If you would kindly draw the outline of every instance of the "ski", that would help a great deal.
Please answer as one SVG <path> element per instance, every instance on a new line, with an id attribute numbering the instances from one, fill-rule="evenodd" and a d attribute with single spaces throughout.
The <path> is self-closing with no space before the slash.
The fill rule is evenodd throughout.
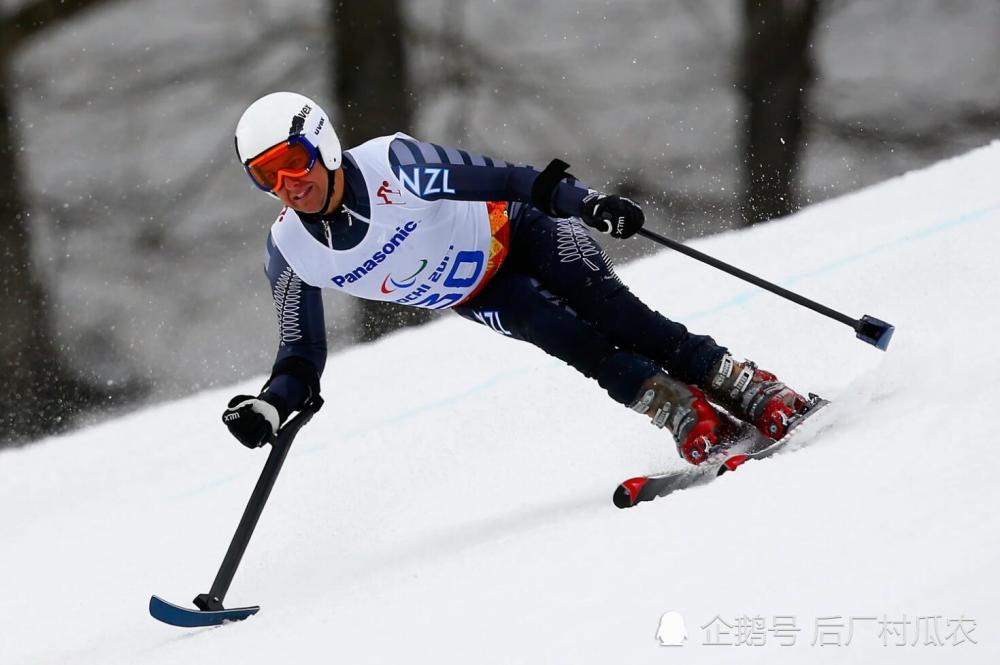
<path id="1" fill-rule="evenodd" d="M 179 627 L 201 627 L 221 625 L 225 623 L 243 620 L 259 612 L 260 606 L 214 610 L 194 610 L 173 604 L 154 595 L 150 598 L 149 607 L 150 616 L 164 623 Z"/>
<path id="2" fill-rule="evenodd" d="M 619 484 L 613 495 L 613 503 L 619 508 L 628 508 L 643 502 L 666 496 L 677 491 L 707 484 L 728 471 L 732 471 L 748 461 L 767 458 L 787 446 L 789 442 L 803 433 L 801 426 L 831 402 L 810 393 L 808 404 L 803 412 L 790 426 L 786 434 L 782 439 L 775 441 L 761 435 L 744 439 L 726 449 L 724 459 L 707 461 L 702 465 L 689 467 L 661 474 L 633 477 Z M 818 433 L 819 429 L 810 427 L 813 434 Z"/>

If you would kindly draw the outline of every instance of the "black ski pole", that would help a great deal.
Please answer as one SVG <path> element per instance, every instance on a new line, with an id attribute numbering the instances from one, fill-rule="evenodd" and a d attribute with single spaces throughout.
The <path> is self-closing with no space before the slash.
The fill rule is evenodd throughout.
<path id="1" fill-rule="evenodd" d="M 192 627 L 218 625 L 225 622 L 244 619 L 259 611 L 259 606 L 225 609 L 223 602 L 281 468 L 293 440 L 298 432 L 322 406 L 324 400 L 317 396 L 308 401 L 296 416 L 283 426 L 272 440 L 270 452 L 221 565 L 209 592 L 200 594 L 193 601 L 200 611 L 191 610 L 168 602 L 155 595 L 150 599 L 150 613 L 156 619 L 175 626 Z"/>
<path id="2" fill-rule="evenodd" d="M 665 246 L 771 292 L 849 326 L 854 329 L 858 338 L 884 351 L 886 350 L 894 332 L 894 326 L 883 321 L 866 314 L 860 320 L 853 318 L 733 266 L 678 242 L 643 228 L 639 230 L 638 234 Z"/>
<path id="3" fill-rule="evenodd" d="M 291 444 L 298 431 L 305 425 L 322 405 L 323 399 L 316 396 L 290 421 L 280 430 L 274 441 L 267 460 L 215 579 L 208 593 L 199 594 L 193 601 L 196 606 L 203 610 L 221 610 L 223 601 L 275 482 Z"/>

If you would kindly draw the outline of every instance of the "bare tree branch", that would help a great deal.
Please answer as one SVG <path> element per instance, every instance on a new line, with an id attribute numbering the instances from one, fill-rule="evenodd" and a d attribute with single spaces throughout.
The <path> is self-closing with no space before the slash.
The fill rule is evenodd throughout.
<path id="1" fill-rule="evenodd" d="M 989 135 L 1000 129 L 1000 108 L 974 105 L 955 109 L 950 114 L 936 118 L 931 124 L 902 123 L 893 119 L 892 115 L 883 113 L 876 116 L 857 116 L 837 118 L 810 114 L 810 124 L 846 142 L 874 147 L 899 146 L 914 150 L 939 151 L 948 146 L 955 145 L 960 139 L 977 133 Z"/>
<path id="2" fill-rule="evenodd" d="M 170 44 L 162 50 L 143 53 L 137 67 L 145 72 L 121 83 L 115 96 L 95 95 L 93 90 L 89 89 L 60 94 L 50 93 L 51 104 L 65 111 L 71 111 L 83 108 L 94 109 L 96 103 L 119 108 L 126 102 L 143 99 L 172 85 L 194 83 L 206 80 L 236 87 L 245 87 L 244 81 L 234 81 L 230 73 L 240 70 L 247 60 L 260 52 L 260 43 L 267 43 L 270 49 L 275 49 L 285 44 L 301 43 L 303 30 L 308 28 L 301 22 L 288 21 L 268 26 L 265 30 L 242 44 L 240 48 L 224 50 L 211 60 L 198 60 L 179 67 L 174 62 L 178 48 L 184 48 L 183 44 Z M 24 81 L 26 86 L 43 89 L 52 77 L 44 74 Z M 145 63 L 157 63 L 170 62 L 170 66 L 151 74 L 146 71 Z M 93 68 L 100 69 L 106 64 L 110 67 L 120 60 L 120 56 L 116 55 L 106 63 L 98 62 L 90 64 Z M 287 77 L 287 73 L 284 69 L 274 78 L 276 83 Z"/>

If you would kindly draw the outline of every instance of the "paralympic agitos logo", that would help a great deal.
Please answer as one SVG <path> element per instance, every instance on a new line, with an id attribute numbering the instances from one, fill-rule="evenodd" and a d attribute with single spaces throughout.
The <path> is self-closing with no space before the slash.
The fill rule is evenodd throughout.
<path id="1" fill-rule="evenodd" d="M 399 282 L 393 279 L 391 275 L 386 276 L 380 288 L 383 294 L 389 294 L 399 289 L 404 289 L 413 287 L 416 282 L 416 277 L 428 266 L 428 259 L 422 259 L 419 268 L 413 274 Z M 391 283 L 393 288 L 387 286 Z"/>
<path id="2" fill-rule="evenodd" d="M 418 221 L 409 221 L 400 227 L 396 227 L 396 233 L 377 251 L 367 260 L 347 273 L 333 276 L 331 280 L 336 286 L 341 287 L 347 284 L 357 282 L 384 261 L 417 229 Z M 404 282 L 415 278 L 426 266 L 426 262 L 418 271 L 408 278 Z M 385 291 L 386 283 L 382 282 L 383 294 L 392 291 Z M 407 288 L 406 284 L 398 284 L 397 288 Z"/>

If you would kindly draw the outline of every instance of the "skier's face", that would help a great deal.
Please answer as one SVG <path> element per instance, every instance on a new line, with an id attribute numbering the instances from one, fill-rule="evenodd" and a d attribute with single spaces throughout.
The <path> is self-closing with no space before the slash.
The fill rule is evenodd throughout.
<path id="1" fill-rule="evenodd" d="M 299 177 L 283 177 L 281 187 L 274 192 L 284 204 L 299 212 L 310 213 L 322 212 L 321 208 L 327 199 L 327 188 L 331 185 L 329 172 L 318 163 L 305 174 Z"/>

